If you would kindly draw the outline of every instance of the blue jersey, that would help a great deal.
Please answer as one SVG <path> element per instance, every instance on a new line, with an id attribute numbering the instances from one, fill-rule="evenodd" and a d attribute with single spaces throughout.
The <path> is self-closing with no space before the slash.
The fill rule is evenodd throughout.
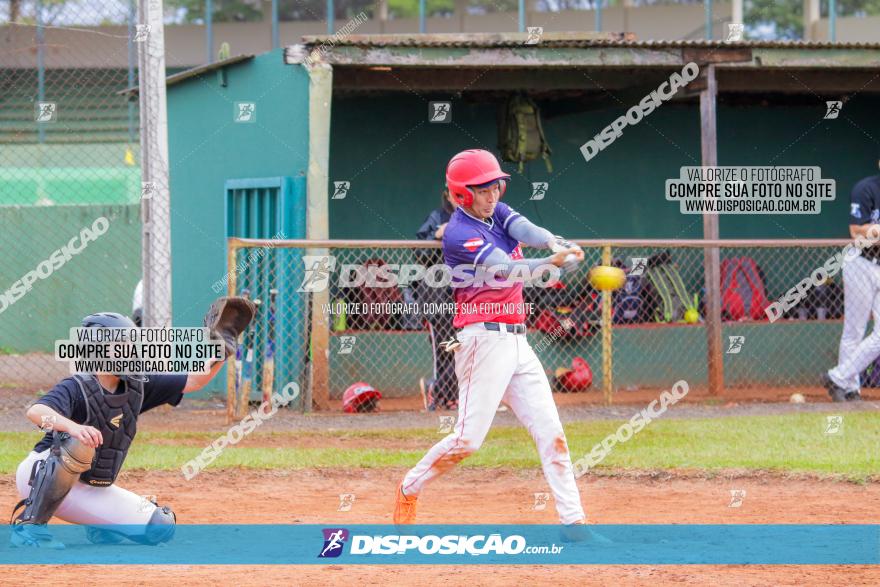
<path id="1" fill-rule="evenodd" d="M 442 237 L 444 263 L 454 269 L 452 282 L 456 305 L 456 314 L 453 324 L 458 329 L 468 324 L 487 321 L 509 323 L 521 323 L 525 321 L 522 292 L 522 283 L 501 284 L 479 283 L 462 287 L 455 286 L 465 281 L 458 275 L 465 273 L 472 277 L 477 265 L 485 260 L 494 249 L 499 249 L 514 259 L 523 259 L 519 242 L 508 234 L 508 228 L 521 215 L 505 204 L 500 202 L 496 205 L 493 215 L 484 221 L 469 215 L 460 207 L 453 213 Z"/>

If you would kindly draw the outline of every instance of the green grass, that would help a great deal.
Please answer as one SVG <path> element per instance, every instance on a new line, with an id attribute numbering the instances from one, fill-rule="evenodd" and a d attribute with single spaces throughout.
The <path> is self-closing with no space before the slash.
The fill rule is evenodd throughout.
<path id="1" fill-rule="evenodd" d="M 858 482 L 880 477 L 880 461 L 877 457 L 880 440 L 880 415 L 862 412 L 845 415 L 842 434 L 825 435 L 826 413 L 655 421 L 626 443 L 618 444 L 596 470 L 620 469 L 649 470 L 688 469 L 710 472 L 725 469 L 756 470 L 841 476 Z M 431 428 L 382 431 L 344 431 L 272 434 L 255 432 L 249 438 L 259 438 L 263 446 L 274 437 L 281 445 L 307 437 L 312 439 L 342 438 L 347 440 L 345 448 L 271 448 L 242 445 L 226 449 L 210 468 L 237 467 L 298 469 L 316 467 L 411 467 L 440 436 Z M 201 452 L 220 433 L 159 433 L 141 432 L 128 458 L 126 469 L 175 470 Z M 491 431 L 482 448 L 461 465 L 467 467 L 537 468 L 539 463 L 532 441 L 522 428 L 498 426 Z M 620 425 L 621 421 L 599 421 L 568 424 L 566 430 L 573 460 L 579 458 Z M 0 473 L 11 473 L 37 438 L 37 433 L 0 433 Z M 406 450 L 382 448 L 381 440 L 414 442 L 419 447 Z M 189 441 L 193 446 L 169 445 L 169 440 Z"/>

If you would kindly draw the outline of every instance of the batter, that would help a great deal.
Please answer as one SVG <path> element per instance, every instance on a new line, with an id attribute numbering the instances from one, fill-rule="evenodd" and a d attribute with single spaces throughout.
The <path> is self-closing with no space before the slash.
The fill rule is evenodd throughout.
<path id="1" fill-rule="evenodd" d="M 500 402 L 504 401 L 528 430 L 536 443 L 545 477 L 552 491 L 561 523 L 568 525 L 584 523 L 585 519 L 564 432 L 544 369 L 527 340 L 521 281 L 511 283 L 461 286 L 462 279 L 454 280 L 453 285 L 457 311 L 453 324 L 457 331 L 455 369 L 459 384 L 458 419 L 453 431 L 434 446 L 405 476 L 398 488 L 393 520 L 397 524 L 415 524 L 417 497 L 425 485 L 477 450 L 488 432 Z M 499 277 L 519 275 L 550 264 L 571 272 L 585 256 L 580 248 L 531 223 L 519 213 L 500 201 L 510 176 L 503 172 L 494 154 L 483 150 L 468 150 L 454 156 L 446 170 L 447 187 L 461 204 L 452 215 L 443 237 L 444 262 L 451 267 L 469 265 L 471 274 L 479 267 L 501 268 Z M 550 248 L 553 255 L 538 259 L 523 259 L 520 243 L 539 248 Z"/>

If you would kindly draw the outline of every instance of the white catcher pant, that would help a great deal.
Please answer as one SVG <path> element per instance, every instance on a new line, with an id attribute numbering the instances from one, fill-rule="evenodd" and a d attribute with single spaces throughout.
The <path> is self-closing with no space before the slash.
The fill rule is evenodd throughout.
<path id="1" fill-rule="evenodd" d="M 417 465 L 406 474 L 403 483 L 403 492 L 408 495 L 418 495 L 425 483 L 444 473 L 480 447 L 490 428 L 501 400 L 507 403 L 532 436 L 537 446 L 544 474 L 553 494 L 560 519 L 564 525 L 585 519 L 564 432 L 546 375 L 539 360 L 523 335 L 485 330 L 482 325 L 469 325 L 459 331 L 457 338 L 462 344 L 454 359 L 459 386 L 458 418 L 453 431 L 430 449 Z"/>
<path id="2" fill-rule="evenodd" d="M 56 511 L 55 516 L 69 523 L 85 525 L 127 525 L 146 526 L 156 507 L 144 497 L 114 485 L 103 487 L 95 487 L 77 481 Z M 35 461 L 46 459 L 50 453 L 48 449 L 40 453 L 32 452 L 19 464 L 16 475 L 16 485 L 21 499 L 25 499 L 30 493 L 29 479 Z"/>
<path id="3" fill-rule="evenodd" d="M 844 300 L 844 324 L 839 349 L 838 365 L 829 372 L 831 379 L 838 385 L 848 390 L 860 390 L 859 374 L 880 354 L 880 267 L 859 256 L 843 264 Z M 865 329 L 873 313 L 874 328 L 870 336 L 864 337 Z"/>

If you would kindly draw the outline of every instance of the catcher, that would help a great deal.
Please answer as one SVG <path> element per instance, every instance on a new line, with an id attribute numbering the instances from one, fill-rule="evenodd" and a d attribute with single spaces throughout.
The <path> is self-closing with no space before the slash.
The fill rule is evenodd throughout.
<path id="1" fill-rule="evenodd" d="M 118 543 L 127 538 L 141 544 L 154 545 L 169 541 L 174 535 L 176 517 L 172 511 L 114 484 L 136 434 L 139 415 L 162 404 L 179 405 L 184 393 L 200 390 L 215 376 L 225 361 L 213 362 L 206 373 L 176 373 L 136 376 L 107 373 L 80 373 L 62 380 L 26 411 L 28 419 L 47 433 L 17 468 L 16 485 L 22 500 L 13 510 L 12 545 L 59 549 L 65 547 L 48 532 L 47 524 L 53 515 L 69 523 L 88 525 L 87 536 L 92 543 Z M 254 317 L 255 305 L 244 298 L 218 298 L 204 317 L 212 338 L 224 342 L 227 357 L 234 357 L 238 338 Z M 134 328 L 132 320 L 120 314 L 107 312 L 89 315 L 81 321 L 84 328 Z M 90 527 L 95 525 L 122 525 L 119 531 Z"/>

